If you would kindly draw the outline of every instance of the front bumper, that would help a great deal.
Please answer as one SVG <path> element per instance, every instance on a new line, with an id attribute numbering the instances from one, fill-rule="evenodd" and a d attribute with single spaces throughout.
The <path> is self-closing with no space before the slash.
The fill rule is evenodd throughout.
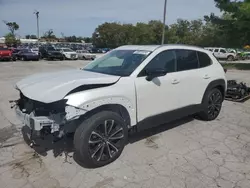
<path id="1" fill-rule="evenodd" d="M 74 54 L 69 54 L 71 55 L 66 55 L 64 56 L 68 59 L 72 59 L 73 60 L 78 59 L 78 55 Z"/>
<path id="2" fill-rule="evenodd" d="M 59 124 L 58 124 L 53 120 L 46 116 L 37 116 L 37 117 L 24 113 L 17 107 L 16 106 L 15 111 L 17 116 L 20 121 L 24 124 L 28 126 L 31 130 L 40 131 L 45 127 L 47 127 L 51 128 L 51 131 L 52 133 L 58 131 L 59 129 Z"/>

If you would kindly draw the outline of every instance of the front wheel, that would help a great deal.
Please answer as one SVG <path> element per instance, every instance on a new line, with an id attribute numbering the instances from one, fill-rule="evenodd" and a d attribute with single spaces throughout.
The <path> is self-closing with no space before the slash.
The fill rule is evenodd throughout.
<path id="1" fill-rule="evenodd" d="M 27 59 L 23 56 L 22 58 L 21 56 L 21 60 L 24 61 Z"/>
<path id="2" fill-rule="evenodd" d="M 102 111 L 95 114 L 89 118 L 83 121 L 81 125 L 77 129 L 74 136 L 74 145 L 76 150 L 76 154 L 77 158 L 84 166 L 94 168 L 103 166 L 108 164 L 114 161 L 119 157 L 123 150 L 127 142 L 128 134 L 128 130 L 127 126 L 124 121 L 120 115 L 114 112 L 108 111 Z"/>
<path id="3" fill-rule="evenodd" d="M 209 91 L 205 94 L 203 102 L 204 110 L 198 114 L 201 119 L 207 121 L 211 121 L 217 118 L 221 110 L 223 100 L 223 96 L 220 90 L 216 88 L 213 88 L 213 89 Z"/>
<path id="4" fill-rule="evenodd" d="M 230 54 L 227 58 L 228 61 L 233 61 L 234 59 L 235 58 L 231 55 Z"/>

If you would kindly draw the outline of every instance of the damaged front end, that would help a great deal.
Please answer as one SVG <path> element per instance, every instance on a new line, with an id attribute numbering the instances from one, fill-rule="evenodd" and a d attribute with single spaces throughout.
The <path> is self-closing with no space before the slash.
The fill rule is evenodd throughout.
<path id="1" fill-rule="evenodd" d="M 78 119 L 80 115 L 83 115 L 86 111 L 66 104 L 67 100 L 65 99 L 50 103 L 44 103 L 30 99 L 26 97 L 20 92 L 20 98 L 15 101 L 9 101 L 15 104 L 12 106 L 15 110 L 18 117 L 22 122 L 22 123 L 30 128 L 31 132 L 30 134 L 31 140 L 34 135 L 37 137 L 44 138 L 46 135 L 51 134 L 55 137 L 55 141 L 61 138 L 67 133 L 74 132 L 76 127 L 74 120 Z"/>

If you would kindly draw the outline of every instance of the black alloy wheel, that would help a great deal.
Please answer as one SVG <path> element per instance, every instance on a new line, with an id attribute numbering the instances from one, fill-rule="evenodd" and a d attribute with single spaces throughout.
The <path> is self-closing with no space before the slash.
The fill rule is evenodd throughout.
<path id="1" fill-rule="evenodd" d="M 222 95 L 220 91 L 214 91 L 214 92 L 210 94 L 208 102 L 208 113 L 211 118 L 211 119 L 215 119 L 219 114 L 222 106 L 222 102 L 223 100 Z"/>
<path id="2" fill-rule="evenodd" d="M 201 120 L 210 121 L 215 120 L 218 116 L 221 110 L 223 101 L 223 95 L 221 91 L 217 88 L 213 88 L 205 93 L 202 104 L 203 108 L 203 110 L 199 113 L 197 114 Z"/>
<path id="3" fill-rule="evenodd" d="M 127 142 L 128 134 L 128 128 L 123 118 L 118 114 L 114 112 L 110 111 L 101 111 L 91 116 L 82 122 L 76 130 L 74 137 L 74 144 L 76 151 L 75 153 L 78 161 L 80 161 L 83 166 L 93 168 L 100 167 L 108 164 L 114 161 L 119 157 L 123 150 Z"/>
<path id="4" fill-rule="evenodd" d="M 113 158 L 119 151 L 121 147 L 120 142 L 124 137 L 124 130 L 122 126 L 117 122 L 113 120 L 105 120 L 105 121 L 94 129 L 91 134 L 88 141 L 89 145 L 89 151 L 91 155 L 91 158 L 97 161 L 106 161 Z"/>

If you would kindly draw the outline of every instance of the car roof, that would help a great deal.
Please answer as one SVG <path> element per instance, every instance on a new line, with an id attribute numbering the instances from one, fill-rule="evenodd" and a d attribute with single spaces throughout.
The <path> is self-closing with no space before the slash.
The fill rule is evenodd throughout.
<path id="1" fill-rule="evenodd" d="M 127 45 L 121 46 L 115 49 L 124 50 L 140 50 L 151 51 L 151 52 L 162 47 L 168 47 L 169 49 L 174 48 L 179 48 L 184 47 L 182 48 L 187 48 L 191 49 L 190 48 L 194 50 L 204 50 L 204 48 L 196 46 L 180 44 L 166 44 L 162 45 Z"/>

